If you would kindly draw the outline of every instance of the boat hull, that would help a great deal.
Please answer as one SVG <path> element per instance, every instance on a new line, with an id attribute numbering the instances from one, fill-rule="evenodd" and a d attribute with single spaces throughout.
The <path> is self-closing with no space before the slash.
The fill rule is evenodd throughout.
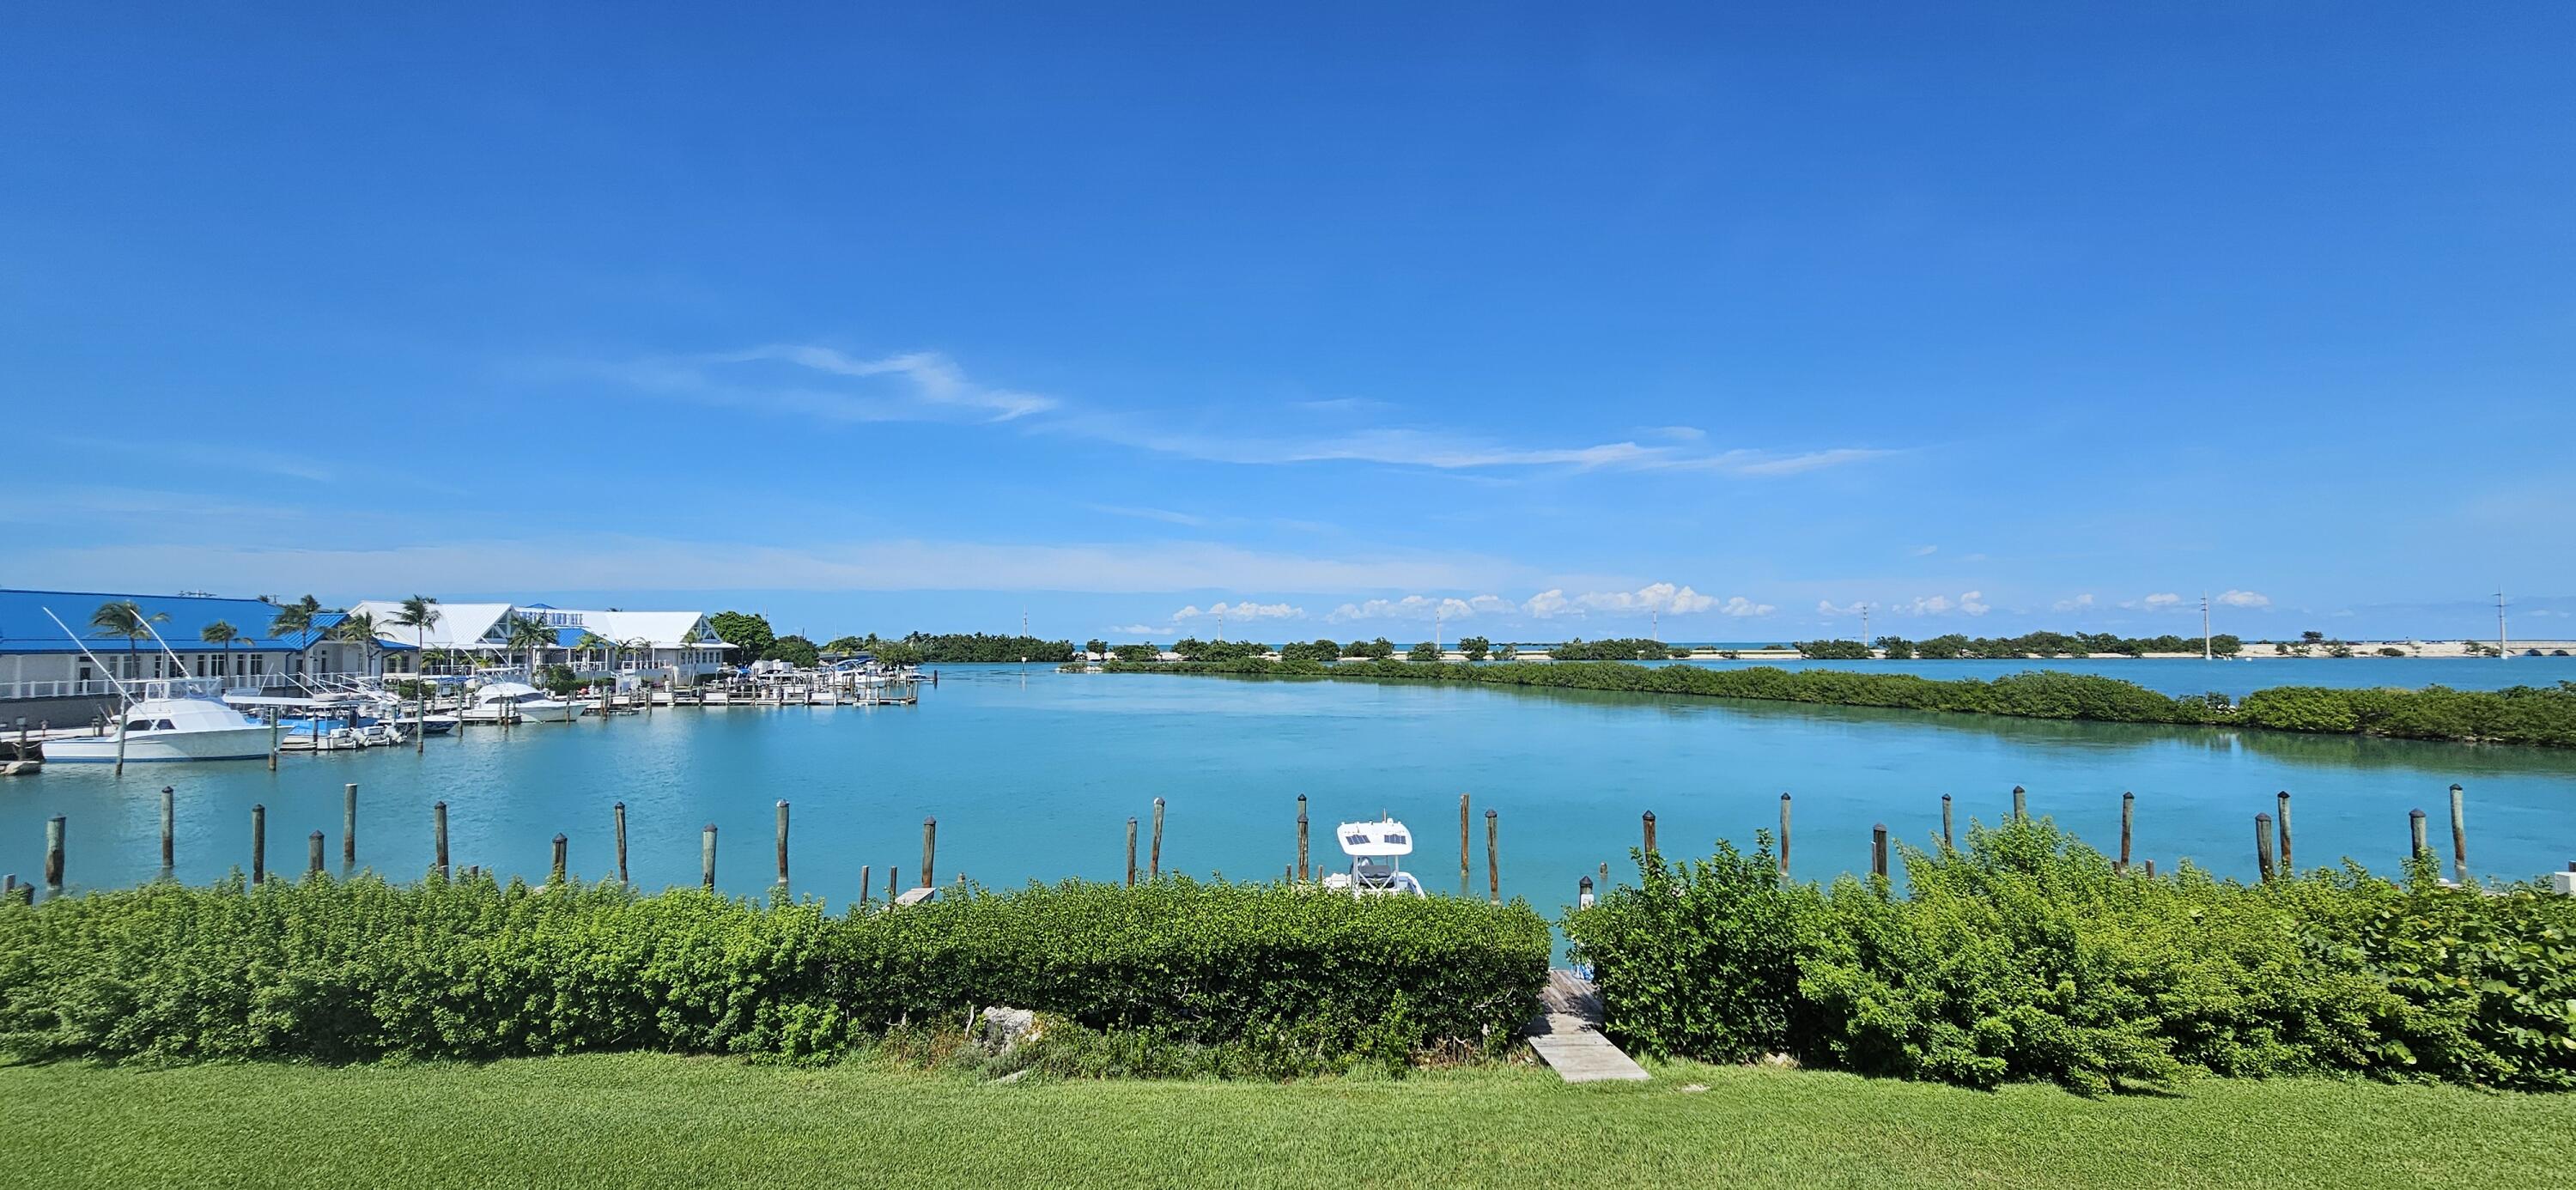
<path id="1" fill-rule="evenodd" d="M 269 755 L 269 729 L 261 725 L 236 729 L 178 732 L 133 732 L 125 740 L 124 762 L 143 763 L 261 759 Z M 114 763 L 118 760 L 117 740 L 113 735 L 63 738 L 45 741 L 42 758 L 51 764 Z"/>

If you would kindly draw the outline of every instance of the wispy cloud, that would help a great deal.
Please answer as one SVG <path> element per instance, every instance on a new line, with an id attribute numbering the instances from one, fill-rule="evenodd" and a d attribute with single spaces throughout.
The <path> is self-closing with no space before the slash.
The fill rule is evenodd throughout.
<path id="1" fill-rule="evenodd" d="M 1186 540 L 1136 544 L 1036 544 L 904 539 L 777 545 L 638 537 L 580 536 L 551 539 L 503 539 L 381 547 L 252 548 L 194 542 L 138 543 L 26 550 L 10 559 L 22 572 L 51 575 L 50 582 L 105 589 L 159 590 L 178 582 L 209 589 L 273 590 L 293 586 L 363 597 L 408 590 L 522 591 L 535 583 L 561 590 L 626 590 L 645 577 L 659 590 L 1038 591 L 1101 593 L 1184 592 L 1209 588 L 1382 590 L 1480 586 L 1519 570 L 1511 563 L 1472 553 L 1385 551 L 1363 558 L 1315 556 Z"/>
<path id="2" fill-rule="evenodd" d="M 606 374 L 640 390 L 682 400 L 837 422 L 943 421 L 1011 424 L 1028 432 L 1062 435 L 1206 461 L 1256 465 L 1356 462 L 1460 472 L 1542 468 L 1700 471 L 1747 479 L 1791 476 L 1883 458 L 1894 451 L 1857 446 L 1806 450 L 1710 449 L 1696 426 L 1664 426 L 1649 431 L 1653 444 L 1631 440 L 1528 444 L 1443 428 L 1408 425 L 1366 425 L 1308 431 L 1206 431 L 1138 411 L 1082 407 L 1059 398 L 979 382 L 951 358 L 932 351 L 866 358 L 820 345 L 780 343 L 739 351 L 656 357 L 609 365 Z M 1381 414 L 1393 407 L 1364 397 L 1289 403 L 1295 410 L 1328 415 Z"/>
<path id="3" fill-rule="evenodd" d="M 1170 618 L 1176 623 L 1202 617 L 1221 617 L 1234 622 L 1246 622 L 1267 619 L 1292 619 L 1305 617 L 1304 609 L 1282 602 L 1263 604 L 1246 601 L 1216 602 L 1203 610 L 1193 604 L 1174 612 Z"/>
<path id="4" fill-rule="evenodd" d="M 1203 527 L 1210 523 L 1209 518 L 1177 511 L 1156 508 L 1092 504 L 1084 506 L 1091 511 L 1108 515 L 1156 521 L 1191 527 Z"/>
<path id="5" fill-rule="evenodd" d="M 2230 589 L 2213 599 L 2216 603 L 2232 607 L 2253 609 L 2270 607 L 2272 601 L 2268 596 L 2249 590 Z"/>

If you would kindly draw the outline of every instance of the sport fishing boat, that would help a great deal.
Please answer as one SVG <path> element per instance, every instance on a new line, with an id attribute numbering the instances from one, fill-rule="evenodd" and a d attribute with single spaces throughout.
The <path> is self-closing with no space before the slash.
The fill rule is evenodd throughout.
<path id="1" fill-rule="evenodd" d="M 1411 874 L 1401 870 L 1397 858 L 1411 853 L 1414 845 L 1409 830 L 1399 821 L 1385 816 L 1375 822 L 1341 823 L 1336 829 L 1336 837 L 1344 853 L 1352 859 L 1350 872 L 1326 875 L 1321 883 L 1326 890 L 1350 892 L 1354 897 L 1363 895 L 1428 896 L 1419 881 Z"/>
<path id="2" fill-rule="evenodd" d="M 474 723 L 532 722 L 568 722 L 588 712 L 588 704 L 563 700 L 523 682 L 498 680 L 481 686 L 458 714 L 463 721 Z"/>
<path id="3" fill-rule="evenodd" d="M 90 735 L 54 738 L 43 743 L 43 760 L 54 763 L 116 763 L 121 756 L 126 763 L 259 759 L 269 755 L 270 727 L 223 703 L 216 695 L 221 682 L 212 678 L 143 681 L 141 697 L 131 700 L 112 729 Z"/>

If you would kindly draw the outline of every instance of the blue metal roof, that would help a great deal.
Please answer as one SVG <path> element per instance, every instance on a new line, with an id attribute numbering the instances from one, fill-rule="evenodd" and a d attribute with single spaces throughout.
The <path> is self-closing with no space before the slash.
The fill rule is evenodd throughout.
<path id="1" fill-rule="evenodd" d="M 87 623 L 102 604 L 131 599 L 147 616 L 166 615 L 168 620 L 154 622 L 153 627 L 174 650 L 184 653 L 218 650 L 222 647 L 201 640 L 202 629 L 218 621 L 228 622 L 242 634 L 231 647 L 250 650 L 293 650 L 308 642 L 291 635 L 279 639 L 268 635 L 271 622 L 283 608 L 261 600 L 191 596 L 0 589 L 0 653 L 72 653 L 85 645 L 95 652 L 105 645 L 123 651 L 123 638 L 99 638 Z M 316 613 L 311 640 L 320 640 L 324 631 L 343 617 L 337 610 Z M 84 639 L 77 644 L 45 615 L 47 608 Z M 157 649 L 147 638 L 139 647 Z"/>

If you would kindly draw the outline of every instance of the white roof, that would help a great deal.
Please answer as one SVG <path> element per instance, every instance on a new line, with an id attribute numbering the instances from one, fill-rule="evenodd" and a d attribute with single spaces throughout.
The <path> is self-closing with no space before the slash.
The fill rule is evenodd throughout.
<path id="1" fill-rule="evenodd" d="M 1343 823 L 1336 828 L 1337 840 L 1345 853 L 1355 857 L 1409 855 L 1413 849 L 1411 833 L 1400 821 L 1389 818 L 1375 822 Z"/>
<path id="2" fill-rule="evenodd" d="M 705 622 L 705 613 L 697 611 L 595 611 L 500 603 L 441 603 L 439 622 L 429 627 L 422 641 L 427 648 L 491 647 L 507 636 L 509 619 L 522 616 L 536 619 L 558 629 L 573 628 L 622 643 L 641 639 L 654 648 L 732 648 L 717 639 Z M 400 601 L 366 600 L 350 610 L 374 615 L 381 639 L 409 644 L 415 640 L 415 630 L 390 626 L 390 620 L 402 610 Z"/>

